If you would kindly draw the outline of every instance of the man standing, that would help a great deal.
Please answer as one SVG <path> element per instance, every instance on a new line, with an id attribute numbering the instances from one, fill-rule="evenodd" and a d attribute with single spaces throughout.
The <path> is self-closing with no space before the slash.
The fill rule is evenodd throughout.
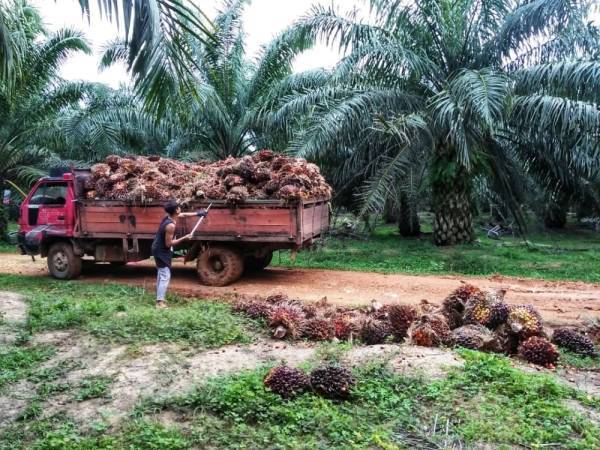
<path id="1" fill-rule="evenodd" d="M 165 300 L 167 290 L 171 277 L 172 247 L 191 239 L 193 235 L 189 234 L 178 239 L 174 238 L 177 218 L 182 217 L 190 217 L 194 216 L 203 217 L 207 215 L 207 211 L 202 211 L 190 213 L 182 213 L 178 204 L 175 200 L 169 200 L 164 207 L 167 214 L 160 224 L 154 240 L 151 249 L 157 268 L 157 290 L 156 288 L 157 299 L 156 308 L 167 308 Z"/>

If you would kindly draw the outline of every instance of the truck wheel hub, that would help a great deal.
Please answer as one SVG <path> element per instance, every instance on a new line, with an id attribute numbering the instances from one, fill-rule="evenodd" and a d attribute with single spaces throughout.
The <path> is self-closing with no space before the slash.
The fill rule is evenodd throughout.
<path id="1" fill-rule="evenodd" d="M 66 255 L 62 252 L 58 252 L 54 255 L 53 259 L 54 267 L 59 271 L 65 271 L 68 267 L 68 261 Z"/>

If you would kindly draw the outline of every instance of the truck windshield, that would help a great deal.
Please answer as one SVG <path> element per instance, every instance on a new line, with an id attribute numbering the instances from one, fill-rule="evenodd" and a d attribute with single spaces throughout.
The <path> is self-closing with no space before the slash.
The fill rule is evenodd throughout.
<path id="1" fill-rule="evenodd" d="M 47 183 L 39 186 L 37 190 L 34 193 L 29 203 L 31 205 L 63 205 L 66 203 L 67 189 L 67 183 Z"/>

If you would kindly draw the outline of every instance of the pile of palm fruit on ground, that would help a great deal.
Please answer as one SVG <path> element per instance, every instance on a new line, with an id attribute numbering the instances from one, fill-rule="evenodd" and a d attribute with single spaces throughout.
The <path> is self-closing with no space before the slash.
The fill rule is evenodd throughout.
<path id="1" fill-rule="evenodd" d="M 232 157 L 213 163 L 207 162 L 187 163 L 157 156 L 108 156 L 105 161 L 91 167 L 91 176 L 84 182 L 84 196 L 89 199 L 119 200 L 137 204 L 160 202 L 173 198 L 185 202 L 197 200 L 225 200 L 231 204 L 238 204 L 248 200 L 279 199 L 289 201 L 316 199 L 329 199 L 331 195 L 331 188 L 320 173 L 319 167 L 300 158 L 293 158 L 276 154 L 270 150 L 262 150 L 251 155 L 237 159 Z"/>
<path id="2" fill-rule="evenodd" d="M 343 367 L 333 364 L 329 364 L 324 366 L 316 368 L 309 375 L 300 369 L 284 365 L 280 365 L 272 368 L 267 374 L 264 380 L 264 385 L 273 392 L 285 398 L 291 398 L 309 391 L 326 398 L 331 399 L 344 400 L 350 397 L 352 389 L 355 385 L 356 381 L 349 370 Z"/>
<path id="3" fill-rule="evenodd" d="M 406 341 L 416 345 L 429 347 L 448 346 L 460 346 L 476 350 L 503 353 L 510 355 L 518 354 L 529 362 L 552 368 L 559 359 L 558 345 L 580 355 L 597 356 L 593 342 L 590 338 L 574 329 L 566 328 L 555 329 L 550 339 L 544 328 L 542 318 L 536 309 L 529 305 L 509 305 L 504 302 L 505 291 L 485 292 L 474 286 L 465 284 L 455 290 L 438 306 L 424 301 L 418 307 L 404 304 L 381 305 L 376 303 L 371 307 L 356 308 L 334 307 L 323 301 L 309 304 L 290 299 L 284 294 L 271 295 L 265 299 L 256 298 L 239 300 L 233 305 L 235 310 L 256 319 L 264 319 L 270 328 L 274 338 L 281 339 L 320 341 L 334 340 L 347 341 L 361 341 L 368 345 L 382 344 L 389 341 L 401 342 Z"/>

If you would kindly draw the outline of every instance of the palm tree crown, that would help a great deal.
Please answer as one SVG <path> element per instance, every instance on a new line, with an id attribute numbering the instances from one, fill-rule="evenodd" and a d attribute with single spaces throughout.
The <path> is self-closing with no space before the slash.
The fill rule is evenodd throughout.
<path id="1" fill-rule="evenodd" d="M 363 193 L 364 204 L 380 207 L 384 198 L 394 191 L 393 186 L 415 167 L 411 160 L 425 161 L 432 194 L 431 202 L 435 212 L 434 239 L 438 245 L 472 241 L 471 194 L 473 178 L 485 175 L 488 184 L 517 210 L 516 173 L 538 156 L 537 150 L 553 157 L 567 158 L 583 174 L 591 174 L 590 162 L 598 152 L 600 63 L 598 57 L 598 29 L 587 23 L 591 2 L 558 0 L 516 1 L 501 0 L 483 1 L 420 0 L 413 3 L 396 0 L 372 0 L 373 22 L 358 21 L 355 16 L 340 16 L 333 9 L 318 7 L 296 24 L 296 30 L 327 38 L 340 37 L 341 48 L 350 50 L 336 68 L 322 83 L 278 104 L 279 111 L 271 116 L 273 123 L 287 123 L 300 113 L 308 115 L 309 126 L 295 137 L 291 149 L 297 153 L 339 163 L 343 169 L 337 173 L 347 183 L 357 176 L 369 180 Z"/>

